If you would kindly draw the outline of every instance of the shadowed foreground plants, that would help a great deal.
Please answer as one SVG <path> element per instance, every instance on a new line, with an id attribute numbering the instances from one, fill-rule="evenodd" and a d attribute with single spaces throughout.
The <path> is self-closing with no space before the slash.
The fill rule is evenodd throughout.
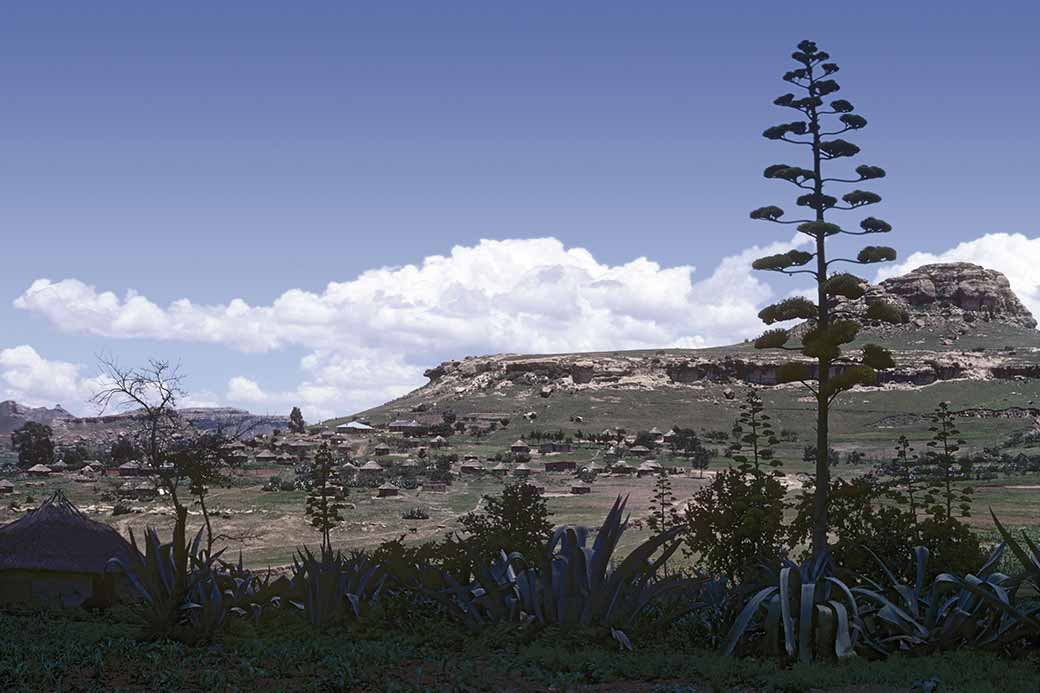
<path id="1" fill-rule="evenodd" d="M 135 626 L 118 622 L 116 615 L 103 617 L 38 614 L 0 614 L 0 668 L 5 690 L 32 692 L 58 690 L 350 690 L 355 691 L 490 690 L 536 691 L 577 689 L 582 686 L 607 686 L 609 690 L 788 692 L 920 691 L 913 682 L 939 679 L 939 693 L 1035 693 L 1040 669 L 1035 658 L 1011 659 L 988 653 L 911 657 L 895 656 L 881 662 L 855 657 L 828 664 L 788 664 L 780 661 L 725 657 L 672 637 L 679 626 L 641 638 L 637 652 L 619 652 L 614 644 L 564 637 L 553 628 L 526 642 L 494 643 L 485 637 L 461 637 L 449 621 L 435 632 L 396 631 L 360 632 L 353 625 L 316 632 L 293 610 L 275 612 L 258 627 L 250 620 L 233 620 L 226 635 L 217 644 L 189 645 L 167 640 L 143 643 L 134 638 Z"/>
<path id="2" fill-rule="evenodd" d="M 223 550 L 213 553 L 201 547 L 205 527 L 200 529 L 185 550 L 189 565 L 180 575 L 172 543 L 162 543 L 155 529 L 147 528 L 145 535 L 145 552 L 141 552 L 131 529 L 130 538 L 134 550 L 129 564 L 117 558 L 110 560 L 106 568 L 109 572 L 123 573 L 138 597 L 134 609 L 144 625 L 144 635 L 146 639 L 175 638 L 191 642 L 210 639 L 224 626 L 228 615 L 260 617 L 264 604 L 278 606 L 279 594 L 287 585 L 284 579 L 271 583 L 269 575 L 261 578 L 242 566 L 240 555 L 238 565 L 221 562 Z"/>
<path id="3" fill-rule="evenodd" d="M 1030 637 L 1040 636 L 1040 605 L 1023 606 L 1015 596 L 1022 581 L 994 571 L 1005 549 L 1001 544 L 976 573 L 962 576 L 944 573 L 928 580 L 928 550 L 922 546 L 914 550 L 916 579 L 912 585 L 903 584 L 875 554 L 874 558 L 887 578 L 885 585 L 863 575 L 844 571 L 839 578 L 829 557 L 808 561 L 799 567 L 786 560 L 780 570 L 777 583 L 758 590 L 747 602 L 733 622 L 722 651 L 727 654 L 736 653 L 796 657 L 803 663 L 818 658 L 846 657 L 856 653 L 872 657 L 885 657 L 897 653 L 929 654 L 967 647 L 986 650 L 1006 647 Z"/>
<path id="4" fill-rule="evenodd" d="M 723 653 L 759 654 L 774 657 L 785 654 L 789 657 L 797 656 L 800 662 L 809 662 L 816 658 L 843 658 L 854 654 L 863 629 L 856 601 L 849 586 L 833 574 L 830 555 L 822 554 L 800 565 L 785 559 L 778 572 L 777 581 L 755 592 L 734 620 L 723 644 Z"/>
<path id="5" fill-rule="evenodd" d="M 942 573 L 929 582 L 926 578 L 929 552 L 921 546 L 916 549 L 916 579 L 913 585 L 901 584 L 879 557 L 875 557 L 889 581 L 884 585 L 867 578 L 861 578 L 867 586 L 852 589 L 863 605 L 861 613 L 867 625 L 866 645 L 882 655 L 902 651 L 930 653 L 970 646 L 976 648 L 996 648 L 1015 642 L 1028 635 L 1040 635 L 1039 606 L 1025 607 L 1017 605 L 1016 594 L 1021 582 L 995 570 L 1006 547 L 1000 544 L 976 574 L 960 576 Z"/>
<path id="6" fill-rule="evenodd" d="M 294 555 L 291 584 L 291 604 L 304 612 L 310 625 L 322 627 L 346 618 L 360 618 L 364 609 L 378 599 L 387 575 L 384 569 L 363 552 L 352 552 L 348 557 L 323 545 L 319 558 L 305 547 Z"/>
<path id="7" fill-rule="evenodd" d="M 470 584 L 462 585 L 447 572 L 425 572 L 426 584 L 420 588 L 449 605 L 469 627 L 478 628 L 502 622 L 571 628 L 593 626 L 607 628 L 623 648 L 632 649 L 624 629 L 630 628 L 648 611 L 653 610 L 655 627 L 663 627 L 679 616 L 702 605 L 696 600 L 697 587 L 705 581 L 678 575 L 667 577 L 659 575 L 663 566 L 680 546 L 679 527 L 647 539 L 616 566 L 613 559 L 618 542 L 627 526 L 624 510 L 627 500 L 618 496 L 590 547 L 587 528 L 566 526 L 556 528 L 540 556 L 500 553 L 499 558 L 478 567 L 476 579 Z M 430 589 L 442 582 L 441 589 Z"/>

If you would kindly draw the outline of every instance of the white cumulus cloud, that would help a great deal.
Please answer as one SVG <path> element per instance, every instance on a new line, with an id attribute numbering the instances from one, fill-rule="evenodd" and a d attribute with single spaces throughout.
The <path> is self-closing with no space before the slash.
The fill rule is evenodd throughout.
<path id="1" fill-rule="evenodd" d="M 45 359 L 30 345 L 21 345 L 0 350 L 0 399 L 11 399 L 28 406 L 52 406 L 60 404 L 73 413 L 81 413 L 87 405 L 91 397 L 105 385 L 105 379 L 99 376 L 84 377 L 81 364 Z"/>
<path id="2" fill-rule="evenodd" d="M 455 246 L 448 255 L 429 256 L 417 264 L 368 270 L 350 281 L 330 282 L 321 293 L 290 288 L 269 305 L 253 306 L 238 297 L 219 304 L 199 304 L 183 298 L 162 307 L 132 289 L 119 295 L 73 279 L 38 279 L 13 303 L 16 307 L 42 315 L 60 330 L 116 338 L 140 338 L 214 343 L 245 352 L 265 352 L 294 345 L 309 351 L 300 363 L 303 381 L 292 391 L 268 392 L 258 379 L 237 373 L 228 382 L 226 398 L 231 403 L 274 406 L 297 402 L 324 416 L 378 403 L 397 396 L 422 383 L 421 371 L 442 359 L 503 351 L 540 353 L 591 350 L 713 345 L 737 341 L 762 331 L 756 313 L 775 293 L 749 265 L 758 256 L 786 251 L 802 241 L 783 242 L 752 248 L 722 261 L 708 276 L 698 279 L 693 265 L 664 266 L 644 256 L 616 266 L 600 262 L 585 248 L 568 248 L 556 238 L 484 240 L 473 246 Z"/>

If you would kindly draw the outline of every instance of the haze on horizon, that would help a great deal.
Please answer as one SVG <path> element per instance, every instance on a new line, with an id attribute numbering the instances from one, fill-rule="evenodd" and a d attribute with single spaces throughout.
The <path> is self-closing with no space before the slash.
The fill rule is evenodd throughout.
<path id="1" fill-rule="evenodd" d="M 779 78 L 794 43 L 812 37 L 842 64 L 842 92 L 871 123 L 858 139 L 863 160 L 889 171 L 878 186 L 901 260 L 879 271 L 883 278 L 934 260 L 968 260 L 1003 272 L 1034 314 L 1040 315 L 1040 234 L 1034 221 L 1037 90 L 1031 88 L 1040 60 L 1033 32 L 1040 10 L 1025 2 L 931 8 L 884 2 L 865 8 L 813 8 L 811 16 L 763 2 L 705 9 L 688 3 L 655 3 L 653 7 L 606 7 L 601 3 L 532 3 L 495 9 L 480 3 L 395 3 L 393 7 L 315 3 L 305 12 L 277 3 L 185 3 L 159 8 L 118 1 L 98 6 L 43 2 L 10 9 L 0 32 L 5 49 L 0 74 L 5 85 L 3 267 L 0 277 L 0 398 L 90 413 L 86 400 L 96 387 L 94 354 L 107 353 L 130 365 L 152 356 L 182 360 L 192 403 L 283 413 L 297 403 L 311 421 L 381 403 L 422 383 L 422 370 L 444 359 L 499 351 L 535 352 L 724 344 L 759 333 L 758 308 L 799 287 L 748 272 L 751 259 L 790 240 L 747 219 L 750 208 L 787 199 L 760 171 L 797 154 L 760 138 L 761 130 L 784 117 L 770 102 L 787 88 Z"/>

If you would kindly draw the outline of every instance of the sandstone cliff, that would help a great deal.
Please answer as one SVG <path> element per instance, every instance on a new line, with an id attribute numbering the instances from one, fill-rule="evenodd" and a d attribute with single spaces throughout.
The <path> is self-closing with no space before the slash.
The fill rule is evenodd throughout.
<path id="1" fill-rule="evenodd" d="M 835 311 L 846 318 L 864 323 L 863 337 L 891 347 L 898 367 L 879 373 L 877 387 L 916 387 L 958 378 L 1024 380 L 1040 379 L 1040 332 L 1035 332 L 1036 321 L 1014 293 L 1003 274 L 968 263 L 926 265 L 907 274 L 869 287 L 863 299 L 843 302 Z M 776 384 L 775 367 L 791 358 L 787 353 L 755 350 L 744 344 L 729 348 L 704 350 L 671 350 L 537 356 L 492 355 L 445 362 L 425 372 L 431 382 L 407 397 L 428 400 L 449 399 L 518 388 L 527 390 L 530 396 L 552 397 L 555 392 L 601 389 L 646 389 L 696 387 L 712 383 Z M 905 308 L 910 318 L 905 325 L 893 326 L 871 323 L 865 319 L 866 308 L 875 301 L 893 302 Z M 1000 341 L 1006 339 L 1002 328 L 1014 332 L 1028 345 L 1023 349 L 1008 348 Z"/>

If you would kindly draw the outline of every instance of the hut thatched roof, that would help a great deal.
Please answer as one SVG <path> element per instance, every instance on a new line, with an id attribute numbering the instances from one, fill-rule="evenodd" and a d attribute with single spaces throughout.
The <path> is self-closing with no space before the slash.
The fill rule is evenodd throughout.
<path id="1" fill-rule="evenodd" d="M 383 469 L 377 462 L 370 460 L 363 465 L 360 469 L 368 471 L 382 471 Z"/>
<path id="2" fill-rule="evenodd" d="M 0 570 L 35 570 L 61 572 L 103 573 L 108 559 L 115 557 L 128 561 L 133 552 L 131 545 L 114 529 L 102 523 L 90 519 L 75 507 L 59 490 L 34 511 L 0 528 Z"/>
<path id="3" fill-rule="evenodd" d="M 29 468 L 27 472 L 31 474 L 48 474 L 52 472 L 51 468 L 45 465 L 41 464 L 37 464 Z"/>

